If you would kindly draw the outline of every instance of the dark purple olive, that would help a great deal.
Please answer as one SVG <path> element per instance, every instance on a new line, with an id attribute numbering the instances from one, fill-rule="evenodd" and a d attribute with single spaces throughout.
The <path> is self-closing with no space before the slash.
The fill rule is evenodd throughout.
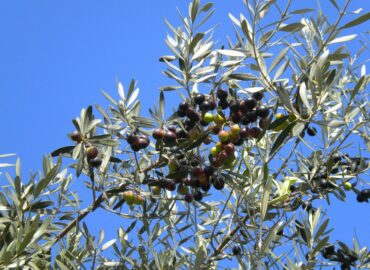
<path id="1" fill-rule="evenodd" d="M 223 189 L 225 185 L 225 180 L 221 177 L 217 177 L 219 178 L 214 178 L 213 183 L 214 188 L 217 190 L 221 190 Z"/>
<path id="2" fill-rule="evenodd" d="M 232 252 L 234 256 L 237 256 L 241 254 L 241 248 L 239 246 L 235 246 L 232 248 Z"/>
<path id="3" fill-rule="evenodd" d="M 176 183 L 173 181 L 167 181 L 165 184 L 165 189 L 167 189 L 169 191 L 175 191 L 176 189 Z"/>
<path id="4" fill-rule="evenodd" d="M 217 108 L 217 104 L 215 100 L 211 99 L 213 100 L 208 101 L 210 102 L 210 110 L 213 110 Z"/>
<path id="5" fill-rule="evenodd" d="M 136 143 L 134 143 L 130 145 L 131 149 L 135 152 L 137 152 L 141 149 L 139 145 Z"/>
<path id="6" fill-rule="evenodd" d="M 247 138 L 249 135 L 249 128 L 244 127 L 244 128 L 241 129 L 239 134 L 241 138 Z"/>
<path id="7" fill-rule="evenodd" d="M 164 135 L 165 135 L 165 131 L 163 129 L 159 128 L 159 129 L 154 130 L 152 135 L 154 139 L 159 140 L 163 139 Z"/>
<path id="8" fill-rule="evenodd" d="M 248 109 L 248 110 L 252 110 L 253 109 L 257 106 L 257 102 L 256 99 L 252 98 L 248 98 L 245 100 L 245 104 Z"/>
<path id="9" fill-rule="evenodd" d="M 165 143 L 171 144 L 176 142 L 177 137 L 176 133 L 175 133 L 171 131 L 167 131 L 164 136 L 164 139 L 163 139 Z"/>
<path id="10" fill-rule="evenodd" d="M 342 157 L 343 156 L 339 153 L 335 153 L 334 155 L 333 153 L 332 159 L 333 157 L 333 162 L 336 163 L 341 161 Z"/>
<path id="11" fill-rule="evenodd" d="M 205 174 L 205 175 L 210 176 L 212 176 L 213 175 L 215 170 L 213 166 L 205 166 L 203 170 Z"/>
<path id="12" fill-rule="evenodd" d="M 324 179 L 320 179 L 320 187 L 324 189 L 325 189 L 329 187 L 329 183 L 328 180 Z"/>
<path id="13" fill-rule="evenodd" d="M 248 110 L 248 108 L 246 104 L 245 100 L 239 100 L 239 108 L 242 113 L 246 113 Z"/>
<path id="14" fill-rule="evenodd" d="M 218 126 L 214 126 L 212 129 L 212 133 L 216 135 L 220 132 L 221 128 Z"/>
<path id="15" fill-rule="evenodd" d="M 250 122 L 247 116 L 243 116 L 240 121 L 241 124 L 244 125 L 248 125 Z"/>
<path id="16" fill-rule="evenodd" d="M 197 201 L 201 201 L 203 198 L 203 193 L 199 191 L 196 191 L 193 195 L 194 200 Z"/>
<path id="17" fill-rule="evenodd" d="M 229 155 L 227 156 L 231 156 L 235 151 L 235 146 L 231 143 L 226 144 L 224 146 L 224 151 Z"/>
<path id="18" fill-rule="evenodd" d="M 196 122 L 200 120 L 200 116 L 199 115 L 193 108 L 189 108 L 186 112 L 186 116 L 192 121 Z"/>
<path id="19" fill-rule="evenodd" d="M 225 98 L 224 100 L 220 100 L 218 104 L 218 106 L 222 108 L 223 110 L 228 108 L 229 104 L 227 100 Z"/>
<path id="20" fill-rule="evenodd" d="M 184 111 L 178 110 L 177 113 L 178 116 L 182 118 L 186 116 L 186 111 Z"/>
<path id="21" fill-rule="evenodd" d="M 258 101 L 262 99 L 263 97 L 263 92 L 261 91 L 257 92 L 256 92 L 252 94 L 252 97 Z"/>
<path id="22" fill-rule="evenodd" d="M 141 149 L 143 149 L 147 147 L 150 143 L 150 141 L 147 136 L 140 136 L 136 143 L 137 143 L 138 147 Z"/>
<path id="23" fill-rule="evenodd" d="M 308 127 L 307 130 L 307 134 L 310 136 L 315 136 L 317 133 L 317 131 L 315 127 Z"/>
<path id="24" fill-rule="evenodd" d="M 199 106 L 200 110 L 205 112 L 208 111 L 213 110 L 213 104 L 212 106 L 211 102 L 207 101 L 205 101 Z"/>
<path id="25" fill-rule="evenodd" d="M 333 245 L 329 245 L 325 247 L 324 247 L 322 251 L 322 254 L 325 259 L 330 259 L 334 254 L 335 256 L 336 251 L 335 250 L 335 246 Z"/>
<path id="26" fill-rule="evenodd" d="M 202 94 L 197 94 L 194 98 L 194 103 L 198 105 L 201 105 L 205 100 L 205 96 Z"/>
<path id="27" fill-rule="evenodd" d="M 240 122 L 242 117 L 242 115 L 241 111 L 235 111 L 237 112 L 232 112 L 230 115 L 230 117 L 233 122 L 234 123 L 236 124 Z"/>
<path id="28" fill-rule="evenodd" d="M 263 106 L 259 106 L 256 111 L 258 117 L 262 118 L 263 119 L 267 118 L 269 114 L 269 109 L 267 107 Z"/>
<path id="29" fill-rule="evenodd" d="M 268 127 L 268 123 L 269 123 L 268 119 L 260 119 L 259 122 L 259 127 L 262 129 L 267 129 Z"/>
<path id="30" fill-rule="evenodd" d="M 231 112 L 235 112 L 239 110 L 240 108 L 239 102 L 235 100 L 231 100 L 229 104 L 229 107 Z"/>
<path id="31" fill-rule="evenodd" d="M 70 134 L 70 138 L 74 141 L 78 143 L 82 141 L 82 136 L 80 132 L 76 131 L 74 131 L 74 132 Z"/>
<path id="32" fill-rule="evenodd" d="M 134 143 L 135 143 L 135 142 L 138 138 L 138 136 L 134 134 L 130 134 L 129 136 L 128 134 L 126 141 L 127 139 L 127 141 L 130 145 Z"/>
<path id="33" fill-rule="evenodd" d="M 91 146 L 87 148 L 86 151 L 86 155 L 88 160 L 90 160 L 96 158 L 98 154 L 98 150 L 95 146 Z"/>
<path id="34" fill-rule="evenodd" d="M 247 118 L 250 123 L 253 123 L 257 121 L 257 115 L 256 111 L 247 111 L 249 112 L 245 113 L 245 117 Z"/>
<path id="35" fill-rule="evenodd" d="M 366 198 L 365 198 L 361 193 L 357 194 L 357 198 L 356 196 L 357 202 L 361 203 L 366 201 Z"/>
<path id="36" fill-rule="evenodd" d="M 192 175 L 196 177 L 200 176 L 204 171 L 203 168 L 199 167 L 194 167 L 192 170 Z"/>
<path id="37" fill-rule="evenodd" d="M 169 131 L 176 132 L 176 126 L 172 125 L 168 126 L 167 128 Z"/>
<path id="38" fill-rule="evenodd" d="M 226 99 L 228 95 L 227 91 L 224 90 L 220 88 L 217 90 L 217 98 L 220 100 L 224 100 Z"/>
<path id="39" fill-rule="evenodd" d="M 366 200 L 370 198 L 370 189 L 364 189 L 361 191 L 361 195 L 365 198 L 366 198 Z"/>
<path id="40" fill-rule="evenodd" d="M 179 104 L 178 111 L 186 112 L 187 110 L 190 106 L 188 102 L 183 102 Z"/>
<path id="41" fill-rule="evenodd" d="M 190 203 L 192 202 L 194 198 L 192 194 L 186 194 L 184 197 L 185 202 Z"/>
<path id="42" fill-rule="evenodd" d="M 210 183 L 209 185 L 205 185 L 201 186 L 201 189 L 206 192 L 210 190 L 211 186 Z"/>

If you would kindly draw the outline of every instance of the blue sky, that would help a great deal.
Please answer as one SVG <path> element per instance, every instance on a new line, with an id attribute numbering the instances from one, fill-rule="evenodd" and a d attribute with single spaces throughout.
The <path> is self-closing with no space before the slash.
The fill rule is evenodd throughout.
<path id="1" fill-rule="evenodd" d="M 144 111 L 158 99 L 159 87 L 170 83 L 160 72 L 166 67 L 157 60 L 162 55 L 170 53 L 164 42 L 168 30 L 163 20 L 163 16 L 175 25 L 180 23 L 176 13 L 176 6 L 186 14 L 188 1 L 161 0 L 120 1 L 116 0 L 104 1 L 91 0 L 77 1 L 70 0 L 60 1 L 15 1 L 5 0 L 0 2 L 0 113 L 2 120 L 0 140 L 0 153 L 15 153 L 21 158 L 23 166 L 23 175 L 27 175 L 29 171 L 37 171 L 42 165 L 42 156 L 61 146 L 71 144 L 66 134 L 74 130 L 71 120 L 79 114 L 81 108 L 93 104 L 108 105 L 98 90 L 102 89 L 116 97 L 116 79 L 121 80 L 126 86 L 131 78 L 139 80 L 140 97 Z M 330 225 L 335 228 L 334 236 L 349 243 L 355 229 L 363 244 L 370 244 L 368 233 L 370 218 L 362 213 L 369 211 L 369 204 L 356 204 L 354 196 L 350 196 L 347 203 L 335 202 L 328 210 L 332 221 Z M 216 13 L 209 25 L 221 23 L 216 32 L 216 39 L 220 40 L 219 44 L 224 43 L 226 33 L 232 34 L 232 26 L 226 12 L 237 14 L 244 9 L 241 1 L 215 1 Z M 336 11 L 325 0 L 325 12 L 330 15 Z M 102 224 L 96 224 L 101 212 L 90 220 L 98 229 Z M 104 226 L 109 230 L 115 230 L 116 226 L 110 225 Z M 108 239 L 114 237 L 114 232 L 106 234 Z M 358 8 L 357 3 L 349 9 L 354 10 Z M 118 220 L 106 213 L 113 220 Z"/>

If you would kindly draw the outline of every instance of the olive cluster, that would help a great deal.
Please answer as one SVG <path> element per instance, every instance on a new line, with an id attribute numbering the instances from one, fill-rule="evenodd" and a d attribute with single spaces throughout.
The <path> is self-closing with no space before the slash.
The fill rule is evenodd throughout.
<path id="1" fill-rule="evenodd" d="M 364 189 L 362 190 L 357 194 L 357 198 L 356 198 L 359 203 L 368 202 L 368 201 L 370 198 L 370 189 Z"/>
<path id="2" fill-rule="evenodd" d="M 199 158 L 195 153 L 192 152 L 188 153 L 176 153 L 173 158 L 168 161 L 167 165 L 169 169 L 169 173 L 168 178 L 163 179 L 163 181 L 153 181 L 149 184 L 152 186 L 152 193 L 158 196 L 163 188 L 169 191 L 175 191 L 177 188 L 177 193 L 184 196 L 184 200 L 189 203 L 194 200 L 199 201 L 203 200 L 204 192 L 208 192 L 213 184 L 214 189 L 220 190 L 224 188 L 225 184 L 225 179 L 220 175 L 216 175 L 214 166 L 202 166 Z M 169 177 L 173 177 L 174 179 L 169 178 Z"/>
<path id="3" fill-rule="evenodd" d="M 337 250 L 336 250 L 334 245 L 330 244 L 323 248 L 323 250 L 321 251 L 323 258 L 327 259 L 331 261 L 335 261 L 341 263 L 341 269 L 350 269 L 351 265 L 353 265 L 358 259 L 357 255 L 349 250 L 345 250 L 341 248 Z"/>
<path id="4" fill-rule="evenodd" d="M 177 189 L 179 194 L 184 195 L 184 200 L 190 203 L 193 199 L 201 200 L 203 196 L 201 191 L 208 191 L 212 185 L 217 190 L 224 189 L 225 181 L 217 169 L 221 167 L 225 169 L 233 167 L 236 157 L 236 147 L 243 145 L 244 141 L 250 138 L 258 138 L 261 133 L 261 126 L 265 125 L 269 112 L 268 108 L 260 104 L 264 94 L 260 92 L 253 93 L 250 98 L 242 99 L 231 95 L 220 87 L 214 95 L 195 94 L 190 101 L 181 102 L 178 106 L 176 113 L 181 122 L 176 125 L 164 126 L 154 130 L 152 134 L 154 139 L 168 147 L 174 146 L 184 140 L 204 138 L 202 143 L 207 144 L 211 143 L 213 140 L 212 134 L 217 136 L 218 140 L 210 150 L 209 156 L 210 164 L 206 165 L 191 151 L 188 153 L 178 153 L 171 158 L 168 162 L 168 166 L 170 175 L 176 175 L 175 180 L 167 180 L 158 187 L 152 189 L 153 193 L 159 194 L 161 187 L 171 191 L 176 190 L 176 185 L 179 184 Z M 189 187 L 194 191 L 189 193 Z"/>
<path id="5" fill-rule="evenodd" d="M 99 155 L 99 151 L 98 148 L 92 145 L 88 142 L 86 141 L 84 144 L 85 148 L 85 152 L 88 162 L 91 166 L 96 168 L 101 166 L 100 165 L 102 164 L 102 159 L 97 155 Z M 70 133 L 70 138 L 77 143 L 79 143 L 83 141 L 83 137 L 81 133 L 77 131 L 74 131 L 71 135 Z"/>
<path id="6" fill-rule="evenodd" d="M 225 118 L 225 114 L 220 113 L 213 115 L 209 113 L 204 114 L 203 119 L 208 123 L 215 122 L 216 125 L 212 128 L 212 133 L 218 136 L 219 141 L 211 148 L 210 153 L 213 158 L 213 165 L 216 167 L 224 166 L 224 168 L 228 168 L 232 167 L 235 160 L 235 147 L 243 144 L 243 142 L 249 138 L 258 138 L 261 133 L 261 129 L 256 126 L 251 127 L 258 122 L 260 127 L 265 128 L 269 114 L 269 108 L 259 104 L 263 97 L 263 93 L 259 92 L 253 93 L 251 97 L 245 99 L 237 98 L 233 98 L 228 95 L 228 92 L 222 89 L 217 89 L 218 107 L 224 110 L 228 109 L 229 113 L 229 117 Z"/>
<path id="7" fill-rule="evenodd" d="M 129 134 L 127 137 L 127 141 L 134 152 L 136 152 L 149 146 L 150 142 L 148 136 L 144 135 L 133 134 Z"/>
<path id="8" fill-rule="evenodd" d="M 202 94 L 197 94 L 193 99 L 192 103 L 185 101 L 179 104 L 177 111 L 177 115 L 182 119 L 182 124 L 185 130 L 178 130 L 178 134 L 179 138 L 188 138 L 190 132 L 195 128 L 197 124 L 202 126 L 206 126 L 209 124 L 202 119 L 202 115 L 208 112 L 216 109 L 217 105 L 215 101 L 211 95 L 207 97 Z"/>
<path id="9" fill-rule="evenodd" d="M 349 170 L 353 173 L 358 172 L 360 165 L 361 167 L 361 162 L 365 162 L 365 158 L 354 157 L 350 157 L 348 154 L 334 153 L 327 162 L 331 165 L 329 166 L 321 166 L 319 170 L 315 174 L 312 179 L 313 181 L 313 186 L 312 191 L 317 193 L 318 189 L 324 190 L 331 189 L 338 188 L 333 182 L 329 180 L 332 176 L 340 174 L 347 174 Z M 367 194 L 368 190 L 364 189 L 357 194 L 357 198 L 358 202 L 367 202 L 370 197 Z M 353 189 L 352 184 L 348 181 L 343 183 L 344 189 L 348 191 Z M 314 168 L 312 165 L 308 167 L 310 171 Z"/>
<path id="10" fill-rule="evenodd" d="M 328 173 L 324 171 L 323 171 L 316 173 L 314 177 L 312 178 L 314 187 L 313 190 L 314 192 L 317 191 L 317 188 L 323 189 L 324 190 L 330 188 L 334 188 L 336 187 L 332 182 L 328 180 Z"/>
<path id="11" fill-rule="evenodd" d="M 247 125 L 255 123 L 260 119 L 260 125 L 264 126 L 265 120 L 269 115 L 269 109 L 265 106 L 259 104 L 263 97 L 263 92 L 256 92 L 252 94 L 252 96 L 246 99 L 228 99 L 228 95 L 226 91 L 219 88 L 217 92 L 217 97 L 219 100 L 219 106 L 223 109 L 229 108 L 229 116 L 232 121 L 236 124 L 240 123 L 243 125 Z"/>
<path id="12" fill-rule="evenodd" d="M 85 147 L 85 154 L 88 162 L 90 166 L 95 167 L 100 167 L 102 163 L 102 159 L 99 156 L 99 149 L 91 144 L 89 141 L 84 138 L 80 132 L 76 131 L 70 134 L 70 138 L 77 143 L 83 142 Z M 131 134 L 127 136 L 127 141 L 130 145 L 133 151 L 138 151 L 147 147 L 150 142 L 148 137 L 144 135 Z M 136 190 L 131 189 L 123 192 L 122 195 L 125 201 L 128 205 L 139 204 L 143 204 L 145 200 L 144 196 L 140 194 L 140 192 Z"/>
<path id="13" fill-rule="evenodd" d="M 134 190 L 125 190 L 122 195 L 125 201 L 128 205 L 132 205 L 134 204 L 139 205 L 143 204 L 145 200 L 144 196 L 139 193 L 138 191 Z"/>

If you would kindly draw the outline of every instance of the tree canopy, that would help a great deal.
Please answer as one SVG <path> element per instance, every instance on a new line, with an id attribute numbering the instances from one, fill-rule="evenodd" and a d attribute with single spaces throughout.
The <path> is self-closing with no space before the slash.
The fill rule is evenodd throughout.
<path id="1" fill-rule="evenodd" d="M 72 144 L 58 148 L 43 158 L 41 171 L 26 178 L 21 176 L 20 159 L 16 161 L 14 173 L 1 174 L 9 182 L 0 188 L 0 269 L 231 269 L 297 269 L 370 268 L 370 253 L 367 246 L 361 246 L 355 238 L 351 247 L 331 235 L 333 225 L 325 210 L 332 200 L 346 201 L 348 193 L 356 193 L 357 203 L 367 203 L 370 198 L 369 178 L 370 136 L 369 77 L 365 65 L 368 60 L 367 33 L 356 33 L 357 26 L 368 22 L 370 15 L 362 10 L 349 11 L 350 0 L 340 3 L 334 0 L 329 1 L 336 15 L 332 17 L 319 8 L 294 9 L 293 0 L 244 1 L 245 8 L 240 15 L 228 14 L 235 30 L 227 36 L 227 44 L 219 44 L 215 38 L 216 26 L 208 25 L 214 11 L 213 4 L 192 0 L 186 13 L 178 11 L 182 24 L 177 27 L 165 19 L 169 32 L 165 41 L 169 52 L 158 60 L 164 64 L 163 74 L 173 82 L 160 88 L 157 105 L 152 108 L 141 108 L 139 87 L 134 79 L 125 84 L 117 81 L 117 93 L 101 92 L 110 103 L 107 108 L 97 105 L 83 108 L 79 116 L 72 121 L 75 131 L 68 134 Z M 123 222 L 117 225 L 117 237 L 106 241 L 103 232 L 93 236 L 84 220 L 97 209 L 104 209 L 107 220 L 111 214 L 121 217 Z M 73 182 L 83 180 L 91 195 L 89 206 L 81 210 L 79 194 L 71 188 Z M 170 91 L 179 95 L 178 105 L 167 97 Z M 13 165 L 5 162 L 0 163 L 0 169 Z M 8 155 L 1 155 L 2 160 L 10 159 Z"/>

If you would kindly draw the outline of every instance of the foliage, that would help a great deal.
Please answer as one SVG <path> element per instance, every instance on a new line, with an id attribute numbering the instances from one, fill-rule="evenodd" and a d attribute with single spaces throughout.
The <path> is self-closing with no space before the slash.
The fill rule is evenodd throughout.
<path id="1" fill-rule="evenodd" d="M 245 12 L 239 18 L 229 13 L 235 31 L 226 44 L 219 47 L 213 38 L 215 28 L 202 30 L 214 12 L 212 3 L 201 4 L 199 0 L 192 0 L 187 16 L 180 14 L 182 26 L 177 28 L 165 20 L 171 32 L 165 41 L 171 53 L 159 59 L 167 66 L 163 73 L 175 83 L 161 88 L 158 105 L 149 110 L 150 117 L 141 116 L 138 86 L 133 79 L 125 91 L 122 83 L 118 82 L 118 99 L 103 91 L 110 104 L 108 109 L 95 105 L 82 110 L 80 116 L 73 121 L 76 131 L 70 134 L 71 145 L 60 148 L 43 158 L 43 170 L 24 180 L 20 173 L 20 160 L 16 161 L 14 177 L 5 172 L 9 184 L 0 189 L 0 268 L 5 269 L 113 269 L 208 269 L 229 266 L 230 259 L 242 269 L 309 269 L 341 265 L 342 269 L 370 267 L 370 253 L 367 247 L 360 247 L 355 238 L 353 249 L 331 237 L 330 221 L 323 210 L 332 199 L 346 200 L 346 193 L 355 192 L 359 202 L 368 202 L 370 190 L 365 188 L 369 167 L 368 156 L 370 149 L 368 87 L 369 80 L 362 55 L 367 51 L 367 42 L 360 34 L 353 34 L 354 27 L 370 20 L 370 13 L 362 14 L 358 9 L 353 16 L 348 12 L 349 0 L 341 6 L 334 0 L 329 1 L 338 12 L 337 18 L 330 18 L 320 9 L 292 9 L 292 1 L 245 1 Z M 103 229 L 99 236 L 92 236 L 83 220 L 99 208 L 126 220 L 125 225 L 117 228 L 117 238 L 105 242 Z M 74 172 L 77 178 L 89 177 L 85 184 L 94 198 L 88 207 L 81 209 L 79 195 L 70 188 L 74 178 L 70 171 Z M 176 91 L 183 101 L 178 108 L 164 108 L 167 91 Z M 345 45 L 349 42 L 361 44 L 359 51 L 355 53 Z M 13 165 L 0 162 L 0 168 Z M 362 142 L 357 148 L 354 144 L 355 140 Z"/>

